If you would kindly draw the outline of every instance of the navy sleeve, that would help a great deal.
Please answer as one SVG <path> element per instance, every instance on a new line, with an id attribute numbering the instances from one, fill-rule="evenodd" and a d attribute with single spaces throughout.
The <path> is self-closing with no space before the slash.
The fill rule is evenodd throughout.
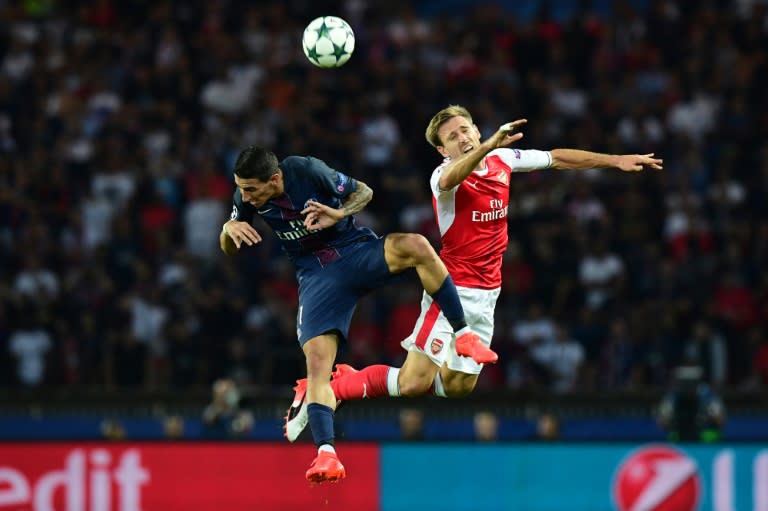
<path id="1" fill-rule="evenodd" d="M 245 222 L 252 223 L 254 215 L 254 208 L 249 204 L 243 202 L 239 188 L 235 190 L 233 197 L 233 206 L 229 220 L 243 221 Z"/>
<path id="2" fill-rule="evenodd" d="M 335 197 L 342 199 L 347 197 L 357 189 L 357 181 L 349 176 L 330 167 L 323 161 L 310 156 L 306 158 L 306 170 L 319 190 L 324 191 Z"/>

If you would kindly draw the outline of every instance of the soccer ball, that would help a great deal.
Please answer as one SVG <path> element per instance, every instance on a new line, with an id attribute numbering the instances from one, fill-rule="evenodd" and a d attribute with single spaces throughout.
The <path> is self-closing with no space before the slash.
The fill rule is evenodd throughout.
<path id="1" fill-rule="evenodd" d="M 304 31 L 302 44 L 305 55 L 313 65 L 323 68 L 330 68 L 339 67 L 346 63 L 352 55 L 355 44 L 355 35 L 348 23 L 339 17 L 331 16 L 325 16 L 317 18 L 308 24 Z"/>

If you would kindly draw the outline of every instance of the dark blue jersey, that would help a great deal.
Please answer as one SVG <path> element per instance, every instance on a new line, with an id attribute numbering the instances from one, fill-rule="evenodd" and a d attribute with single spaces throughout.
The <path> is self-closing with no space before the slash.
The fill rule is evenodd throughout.
<path id="1" fill-rule="evenodd" d="M 334 208 L 340 208 L 343 200 L 357 189 L 357 181 L 350 177 L 331 168 L 321 160 L 311 157 L 289 156 L 279 163 L 279 168 L 283 171 L 284 194 L 257 208 L 243 202 L 239 188 L 234 193 L 234 205 L 231 216 L 232 220 L 251 222 L 256 214 L 262 217 L 273 230 L 290 259 L 296 263 L 302 257 L 314 255 L 324 265 L 329 259 L 329 249 L 346 245 L 363 237 L 376 235 L 369 229 L 357 227 L 352 217 L 346 217 L 330 228 L 311 233 L 304 227 L 304 217 L 301 213 L 310 199 Z"/>

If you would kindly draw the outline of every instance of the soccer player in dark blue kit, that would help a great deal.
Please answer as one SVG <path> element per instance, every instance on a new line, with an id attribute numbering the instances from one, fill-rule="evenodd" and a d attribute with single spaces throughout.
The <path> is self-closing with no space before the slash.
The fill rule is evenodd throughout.
<path id="1" fill-rule="evenodd" d="M 306 389 L 299 395 L 306 405 L 308 420 L 318 452 L 305 476 L 311 482 L 335 481 L 345 477 L 345 470 L 335 453 L 333 426 L 336 399 L 330 385 L 331 374 L 339 343 L 346 339 L 351 319 L 358 300 L 365 294 L 392 281 L 397 274 L 414 267 L 424 288 L 433 298 L 451 324 L 466 354 L 481 363 L 495 362 L 497 357 L 467 326 L 456 288 L 446 268 L 429 242 L 421 234 L 395 233 L 380 238 L 369 229 L 356 226 L 353 217 L 371 200 L 373 192 L 366 184 L 329 167 L 321 160 L 311 157 L 290 156 L 279 162 L 271 151 L 258 147 L 249 147 L 240 153 L 234 168 L 236 189 L 231 219 L 224 224 L 220 238 L 221 249 L 228 254 L 235 254 L 243 244 L 250 246 L 263 240 L 252 224 L 253 215 L 259 215 L 273 229 L 285 252 L 294 265 L 299 286 L 299 306 L 297 316 L 297 336 L 305 354 L 307 369 Z"/>

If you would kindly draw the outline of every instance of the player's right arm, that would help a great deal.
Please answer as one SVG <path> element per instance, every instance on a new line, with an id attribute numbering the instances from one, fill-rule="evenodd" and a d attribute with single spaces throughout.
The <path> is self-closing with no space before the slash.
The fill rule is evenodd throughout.
<path id="1" fill-rule="evenodd" d="M 228 255 L 232 255 L 236 254 L 239 248 L 236 245 L 233 240 L 229 235 L 226 230 L 227 224 L 232 221 L 227 221 L 224 225 L 220 234 L 220 246 L 223 252 Z"/>
<path id="2" fill-rule="evenodd" d="M 506 146 L 522 138 L 523 134 L 519 132 L 515 133 L 515 130 L 527 122 L 525 118 L 501 126 L 493 136 L 482 142 L 479 146 L 457 158 L 453 160 L 446 166 L 442 170 L 438 183 L 439 189 L 443 191 L 449 190 L 455 187 L 471 174 L 489 152 L 495 149 Z"/>
<path id="3" fill-rule="evenodd" d="M 247 222 L 234 220 L 229 220 L 223 226 L 220 236 L 220 244 L 222 251 L 228 255 L 235 255 L 243 243 L 251 246 L 262 241 L 261 237 L 251 224 Z"/>
<path id="4" fill-rule="evenodd" d="M 251 224 L 253 214 L 248 212 L 249 208 L 243 204 L 238 190 L 236 191 L 233 199 L 234 203 L 232 212 L 230 218 L 223 226 L 220 235 L 220 246 L 223 252 L 228 255 L 233 255 L 237 253 L 242 245 L 244 243 L 250 246 L 260 242 L 263 239 Z"/>

